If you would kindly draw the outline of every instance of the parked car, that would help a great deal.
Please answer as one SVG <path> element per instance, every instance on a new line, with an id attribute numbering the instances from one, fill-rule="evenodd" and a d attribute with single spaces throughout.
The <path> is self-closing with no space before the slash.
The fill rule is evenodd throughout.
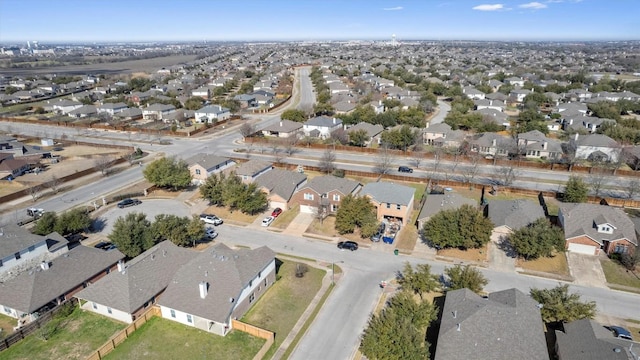
<path id="1" fill-rule="evenodd" d="M 211 239 L 211 240 L 215 239 L 218 235 L 218 233 L 212 228 L 207 228 L 205 231 L 205 236 L 207 239 Z"/>
<path id="2" fill-rule="evenodd" d="M 272 213 L 271 216 L 275 218 L 279 216 L 282 212 L 282 209 L 278 207 L 279 208 L 275 208 Z"/>
<path id="3" fill-rule="evenodd" d="M 610 326 L 610 330 L 613 332 L 615 337 L 622 339 L 629 340 L 633 340 L 631 333 L 628 329 L 618 326 Z"/>
<path id="4" fill-rule="evenodd" d="M 405 166 L 400 166 L 398 169 L 399 172 L 412 173 L 413 173 L 413 169 L 409 167 Z"/>
<path id="5" fill-rule="evenodd" d="M 104 249 L 110 245 L 112 243 L 106 242 L 100 242 L 94 245 L 94 247 L 98 249 Z"/>
<path id="6" fill-rule="evenodd" d="M 211 225 L 217 226 L 223 224 L 223 220 L 216 216 L 217 215 L 207 214 L 201 214 L 200 217 L 201 220 L 208 224 L 213 224 Z"/>
<path id="7" fill-rule="evenodd" d="M 358 245 L 356 242 L 350 241 L 342 241 L 338 243 L 337 247 L 340 249 L 344 249 L 354 251 L 358 249 Z"/>
<path id="8" fill-rule="evenodd" d="M 27 210 L 27 214 L 37 219 L 37 218 L 41 217 L 44 213 L 44 209 L 38 208 L 28 208 Z"/>
<path id="9" fill-rule="evenodd" d="M 108 243 L 108 245 L 102 249 L 106 251 L 112 250 L 117 248 L 117 246 L 116 245 L 112 243 Z"/>
<path id="10" fill-rule="evenodd" d="M 128 198 L 121 201 L 117 204 L 118 208 L 123 208 L 136 205 L 141 204 L 141 201 L 137 199 L 134 199 Z"/>
<path id="11" fill-rule="evenodd" d="M 377 242 L 381 240 L 384 234 L 386 226 L 385 223 L 381 223 L 376 232 L 371 238 L 372 241 Z"/>
<path id="12" fill-rule="evenodd" d="M 260 224 L 264 227 L 268 227 L 275 219 L 276 218 L 272 216 L 268 216 L 262 220 L 262 224 Z"/>

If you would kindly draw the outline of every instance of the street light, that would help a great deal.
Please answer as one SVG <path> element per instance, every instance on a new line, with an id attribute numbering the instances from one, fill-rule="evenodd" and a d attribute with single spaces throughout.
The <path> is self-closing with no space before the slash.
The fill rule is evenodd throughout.
<path id="1" fill-rule="evenodd" d="M 336 284 L 335 283 L 334 280 L 335 270 L 334 272 L 334 267 L 336 263 L 344 263 L 344 261 L 340 261 L 336 262 L 332 262 L 332 278 L 331 276 L 332 285 Z"/>

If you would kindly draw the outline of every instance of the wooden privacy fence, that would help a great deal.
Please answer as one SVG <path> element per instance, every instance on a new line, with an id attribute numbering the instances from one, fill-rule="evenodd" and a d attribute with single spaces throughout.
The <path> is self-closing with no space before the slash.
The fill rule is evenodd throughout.
<path id="1" fill-rule="evenodd" d="M 115 335 L 87 358 L 87 360 L 100 360 L 116 348 L 120 344 L 126 340 L 129 336 L 149 320 L 155 316 L 161 316 L 160 307 L 153 306 L 139 317 L 132 323 Z"/>
<path id="2" fill-rule="evenodd" d="M 263 329 L 257 327 L 234 319 L 232 319 L 232 329 L 240 331 L 245 332 L 253 336 L 265 339 L 267 340 L 263 346 L 258 353 L 254 356 L 253 360 L 259 360 L 263 358 L 266 353 L 270 348 L 274 342 L 275 335 L 273 332 Z"/>
<path id="3" fill-rule="evenodd" d="M 18 330 L 0 341 L 0 351 L 2 351 L 17 343 L 26 337 L 47 324 L 56 314 L 62 310 L 62 306 L 68 304 L 74 305 L 78 303 L 76 298 L 72 298 L 57 306 L 47 312 L 42 314 L 34 321 L 22 327 Z"/>

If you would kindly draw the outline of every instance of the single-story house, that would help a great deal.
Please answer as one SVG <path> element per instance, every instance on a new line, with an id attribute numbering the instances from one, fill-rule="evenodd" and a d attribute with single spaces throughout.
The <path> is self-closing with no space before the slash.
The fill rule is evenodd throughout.
<path id="1" fill-rule="evenodd" d="M 294 137 L 302 132 L 303 124 L 301 123 L 285 119 L 280 121 L 277 123 L 268 126 L 261 130 L 263 135 L 266 136 L 285 138 Z"/>
<path id="2" fill-rule="evenodd" d="M 350 134 L 354 132 L 364 130 L 369 140 L 365 141 L 364 145 L 367 146 L 373 142 L 379 143 L 380 139 L 380 135 L 384 129 L 383 125 L 376 124 L 372 124 L 364 122 L 361 122 L 347 129 L 347 133 Z"/>
<path id="3" fill-rule="evenodd" d="M 627 360 L 637 358 L 632 354 L 636 353 L 638 344 L 631 341 L 614 337 L 613 332 L 595 321 L 590 319 L 582 319 L 562 324 L 562 330 L 555 330 L 556 343 L 555 346 L 556 355 L 558 360 L 584 360 L 588 359 L 607 360 Z M 635 344 L 636 349 L 633 348 Z"/>
<path id="4" fill-rule="evenodd" d="M 494 226 L 494 231 L 506 234 L 527 226 L 532 223 L 541 218 L 545 218 L 544 210 L 540 204 L 530 200 L 524 199 L 518 199 L 514 200 L 490 200 L 485 208 L 485 215 L 490 219 Z"/>
<path id="5" fill-rule="evenodd" d="M 476 206 L 478 205 L 477 201 L 463 196 L 454 192 L 447 192 L 443 194 L 428 194 L 426 199 L 418 216 L 416 224 L 417 224 L 418 230 L 421 230 L 426 222 L 434 215 L 439 212 L 445 210 L 457 209 L 466 204 L 472 206 Z"/>
<path id="6" fill-rule="evenodd" d="M 407 225 L 411 218 L 411 213 L 413 208 L 415 188 L 383 181 L 369 183 L 363 186 L 360 195 L 368 197 L 376 208 L 377 220 L 391 219 L 400 221 L 403 225 Z"/>
<path id="7" fill-rule="evenodd" d="M 620 155 L 622 148 L 615 140 L 603 134 L 593 134 L 582 136 L 581 137 L 577 132 L 571 140 L 571 145 L 575 150 L 575 159 L 586 159 L 590 161 L 607 161 L 616 162 Z"/>

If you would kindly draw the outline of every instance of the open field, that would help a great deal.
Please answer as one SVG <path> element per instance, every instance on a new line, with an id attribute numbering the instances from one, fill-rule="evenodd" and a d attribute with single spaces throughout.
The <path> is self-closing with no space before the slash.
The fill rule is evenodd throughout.
<path id="1" fill-rule="evenodd" d="M 131 360 L 140 359 L 252 359 L 264 343 L 264 339 L 253 337 L 246 333 L 238 331 L 233 331 L 224 337 L 209 333 L 170 320 L 154 317 L 136 331 L 113 351 L 102 359 L 127 359 Z"/>
<path id="2" fill-rule="evenodd" d="M 322 281 L 325 271 L 309 266 L 309 271 L 301 278 L 295 277 L 296 261 L 285 261 L 279 267 L 277 277 L 279 278 L 270 290 L 262 296 L 249 312 L 240 320 L 275 333 L 275 343 L 264 358 L 269 359 L 284 340 L 321 287 Z"/>
<path id="3" fill-rule="evenodd" d="M 125 324 L 114 321 L 108 318 L 80 310 L 76 308 L 72 314 L 61 320 L 57 330 L 45 341 L 38 337 L 38 331 L 27 337 L 17 344 L 4 351 L 0 352 L 0 360 L 39 360 L 62 359 L 84 359 L 105 342 L 118 331 L 124 328 Z M 47 326 L 58 320 L 54 318 Z"/>

